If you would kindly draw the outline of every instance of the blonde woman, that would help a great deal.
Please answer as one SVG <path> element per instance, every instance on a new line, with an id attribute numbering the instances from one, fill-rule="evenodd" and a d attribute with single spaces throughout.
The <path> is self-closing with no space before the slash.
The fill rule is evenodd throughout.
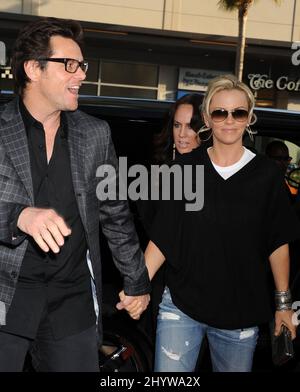
<path id="1" fill-rule="evenodd" d="M 270 266 L 273 275 L 275 287 L 275 332 L 279 333 L 282 325 L 286 325 L 295 338 L 295 327 L 292 322 L 291 299 L 289 288 L 289 242 L 299 235 L 299 224 L 290 206 L 284 187 L 281 174 L 276 165 L 266 157 L 253 153 L 242 145 L 243 136 L 253 118 L 254 98 L 248 87 L 229 74 L 210 81 L 202 106 L 202 112 L 205 123 L 204 131 L 211 131 L 212 147 L 203 146 L 180 158 L 182 164 L 204 164 L 204 208 L 197 212 L 184 211 L 183 203 L 168 202 L 161 210 L 151 230 L 151 239 L 145 253 L 150 279 L 167 258 L 166 286 L 160 306 L 156 338 L 155 371 L 171 371 L 186 372 L 194 370 L 203 337 L 207 334 L 214 371 L 251 371 L 253 357 L 258 335 L 258 325 L 274 318 L 269 298 L 270 289 L 267 284 L 267 273 Z M 138 301 L 127 310 L 134 317 L 140 313 Z"/>

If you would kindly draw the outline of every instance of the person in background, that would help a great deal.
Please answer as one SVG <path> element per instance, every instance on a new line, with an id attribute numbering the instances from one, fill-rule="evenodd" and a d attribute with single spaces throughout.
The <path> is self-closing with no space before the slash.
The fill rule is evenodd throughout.
<path id="1" fill-rule="evenodd" d="M 288 167 L 292 159 L 289 155 L 289 150 L 287 145 L 283 141 L 279 140 L 274 140 L 267 145 L 265 151 L 266 155 L 270 158 L 275 161 L 279 168 L 281 173 L 284 178 L 285 186 L 288 196 L 293 208 L 297 215 L 300 222 L 300 198 L 299 187 L 298 189 L 294 187 L 288 182 L 287 177 L 287 173 Z M 290 244 L 290 285 L 292 294 L 294 299 L 299 300 L 300 298 L 300 286 L 299 282 L 300 278 L 300 240 L 298 239 Z"/>
<path id="2" fill-rule="evenodd" d="M 287 145 L 282 141 L 278 140 L 274 140 L 267 145 L 265 151 L 266 155 L 271 159 L 275 161 L 280 169 L 283 176 L 286 177 L 287 170 L 290 163 L 292 159 L 289 154 L 289 150 Z M 293 203 L 297 194 L 297 189 L 291 186 L 285 178 L 286 189 L 290 199 Z"/>
<path id="3" fill-rule="evenodd" d="M 168 164 L 172 162 L 178 153 L 183 154 L 189 152 L 200 145 L 199 130 L 203 123 L 201 116 L 201 105 L 203 97 L 199 94 L 186 94 L 177 100 L 171 107 L 166 120 L 165 125 L 160 133 L 156 135 L 154 142 L 155 151 L 154 152 L 154 164 Z"/>
<path id="4" fill-rule="evenodd" d="M 188 94 L 183 96 L 173 103 L 170 109 L 163 128 L 154 138 L 154 143 L 153 164 L 158 165 L 166 164 L 171 165 L 178 154 L 183 154 L 191 151 L 199 146 L 201 141 L 198 132 L 203 122 L 201 116 L 201 104 L 203 97 L 199 94 Z M 151 226 L 158 207 L 160 203 L 154 200 L 139 200 L 137 203 L 138 212 L 142 223 L 147 233 Z"/>
<path id="5" fill-rule="evenodd" d="M 200 145 L 200 140 L 198 132 L 203 124 L 201 116 L 201 104 L 203 97 L 199 94 L 188 94 L 183 96 L 173 103 L 165 120 L 165 124 L 160 133 L 155 136 L 154 143 L 153 164 L 160 165 L 166 164 L 171 166 L 177 156 L 191 151 Z M 141 321 L 145 324 L 144 328 L 150 336 L 155 336 L 158 308 L 162 295 L 165 284 L 165 269 L 164 265 L 157 273 L 151 284 L 152 288 L 151 293 L 151 303 L 147 311 L 147 317 Z M 152 200 L 138 200 L 136 203 L 138 213 L 138 217 L 142 227 L 142 232 L 144 232 L 144 243 L 148 243 L 150 230 L 161 202 L 160 200 Z"/>
<path id="6" fill-rule="evenodd" d="M 20 32 L 15 44 L 12 65 L 16 86 L 17 97 L 0 109 L 0 332 L 0 371 L 17 372 L 22 371 L 26 354 L 30 351 L 36 370 L 46 372 L 99 372 L 98 348 L 101 343 L 102 326 L 101 321 L 101 266 L 99 236 L 99 217 L 103 233 L 107 239 L 115 262 L 124 278 L 125 300 L 117 305 L 120 309 L 137 299 L 141 307 L 145 309 L 148 303 L 150 286 L 147 271 L 127 203 L 119 200 L 104 200 L 96 195 L 96 187 L 100 180 L 96 176 L 96 169 L 102 165 L 112 165 L 118 174 L 117 161 L 108 124 L 77 110 L 79 90 L 86 77 L 88 66 L 82 55 L 82 28 L 77 21 L 43 18 L 25 26 Z M 92 286 L 95 291 L 100 312 L 97 331 Z"/>
<path id="7" fill-rule="evenodd" d="M 280 334 L 282 325 L 288 326 L 294 339 L 297 330 L 292 321 L 292 301 L 289 286 L 289 242 L 300 236 L 299 223 L 290 205 L 281 176 L 275 164 L 263 155 L 255 154 L 243 146 L 243 136 L 245 132 L 253 132 L 249 128 L 252 119 L 254 106 L 254 97 L 249 87 L 231 75 L 223 75 L 210 81 L 202 106 L 202 111 L 205 124 L 203 131 L 211 131 L 213 147 L 203 146 L 179 157 L 177 162 L 183 165 L 204 165 L 204 207 L 198 211 L 186 211 L 184 201 L 169 201 L 160 209 L 151 228 L 150 241 L 144 254 L 151 280 L 159 267 L 166 261 L 166 285 L 160 306 L 156 336 L 155 371 L 190 372 L 194 370 L 202 340 L 205 335 L 208 339 L 213 370 L 223 372 L 250 372 L 258 335 L 258 325 L 269 321 L 274 317 L 269 298 L 269 288 L 267 284 L 268 260 L 272 271 L 275 287 L 275 335 Z M 130 315 L 135 316 L 140 315 L 137 302 L 131 304 Z"/>

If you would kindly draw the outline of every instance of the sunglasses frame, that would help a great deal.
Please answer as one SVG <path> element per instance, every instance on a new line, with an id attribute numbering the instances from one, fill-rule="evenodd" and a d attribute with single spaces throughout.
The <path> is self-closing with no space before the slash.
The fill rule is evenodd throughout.
<path id="1" fill-rule="evenodd" d="M 213 122 L 222 122 L 226 120 L 230 114 L 235 121 L 240 122 L 246 122 L 249 116 L 249 111 L 245 110 L 247 109 L 238 108 L 231 110 L 224 109 L 222 108 L 221 108 L 213 110 L 210 114 L 210 116 Z M 224 118 L 217 120 L 213 118 L 215 112 L 219 112 L 219 113 L 224 115 Z M 246 116 L 241 119 L 239 119 L 236 117 L 238 112 L 243 112 L 245 115 Z"/>

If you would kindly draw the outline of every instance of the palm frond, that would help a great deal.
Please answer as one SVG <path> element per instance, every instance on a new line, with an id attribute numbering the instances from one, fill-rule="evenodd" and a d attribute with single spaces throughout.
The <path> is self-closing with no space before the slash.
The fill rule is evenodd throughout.
<path id="1" fill-rule="evenodd" d="M 232 11 L 239 8 L 243 2 L 243 0 L 219 0 L 218 2 L 218 6 L 222 9 L 226 10 L 227 11 Z"/>
<path id="2" fill-rule="evenodd" d="M 254 1 L 251 0 L 219 0 L 218 3 L 219 8 L 223 9 L 227 11 L 232 11 L 238 9 L 242 6 L 248 5 Z M 273 0 L 277 5 L 281 5 L 282 1 L 283 0 Z M 253 0 L 255 1 L 257 0 Z"/>

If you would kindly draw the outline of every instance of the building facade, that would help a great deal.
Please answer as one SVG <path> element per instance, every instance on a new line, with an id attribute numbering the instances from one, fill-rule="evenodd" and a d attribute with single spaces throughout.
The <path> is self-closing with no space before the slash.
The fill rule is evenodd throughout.
<path id="1" fill-rule="evenodd" d="M 85 31 L 86 43 L 86 57 L 89 62 L 89 71 L 81 94 L 167 100 L 172 100 L 188 91 L 204 92 L 209 79 L 219 74 L 234 72 L 234 68 L 238 29 L 237 12 L 227 12 L 219 8 L 217 0 L 208 1 L 202 0 L 137 0 L 0 0 L 0 63 L 1 71 L 0 90 L 12 90 L 12 82 L 9 64 L 12 45 L 19 29 L 24 23 L 42 16 L 51 16 L 77 19 L 81 21 Z M 243 80 L 248 84 L 256 96 L 258 106 L 300 110 L 300 0 L 283 0 L 280 6 L 272 0 L 261 0 L 254 3 L 250 10 L 247 25 L 247 37 Z"/>

